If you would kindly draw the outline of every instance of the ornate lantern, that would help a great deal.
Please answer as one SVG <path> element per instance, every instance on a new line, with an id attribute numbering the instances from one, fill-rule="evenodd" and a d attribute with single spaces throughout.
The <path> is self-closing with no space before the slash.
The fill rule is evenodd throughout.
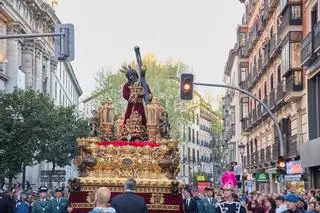
<path id="1" fill-rule="evenodd" d="M 158 127 L 159 123 L 159 116 L 161 113 L 161 108 L 163 111 L 163 107 L 162 107 L 160 102 L 158 99 L 154 98 L 152 102 L 153 103 L 148 104 L 147 107 L 147 124 L 149 136 L 150 141 L 156 141 L 159 131 Z"/>
<path id="2" fill-rule="evenodd" d="M 110 101 L 104 101 L 99 109 L 99 120 L 101 135 L 104 139 L 109 140 L 111 140 L 113 137 L 114 117 L 114 113 L 115 109 L 112 105 L 112 102 Z"/>

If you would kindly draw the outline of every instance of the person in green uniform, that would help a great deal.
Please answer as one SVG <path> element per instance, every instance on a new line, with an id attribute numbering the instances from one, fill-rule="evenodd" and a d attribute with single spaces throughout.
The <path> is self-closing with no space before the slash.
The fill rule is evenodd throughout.
<path id="1" fill-rule="evenodd" d="M 52 213 L 52 206 L 51 201 L 47 199 L 47 194 L 48 188 L 44 186 L 41 186 L 39 189 L 39 200 L 37 200 L 33 206 L 32 211 L 32 213 Z"/>
<path id="2" fill-rule="evenodd" d="M 57 188 L 55 191 L 55 197 L 52 201 L 51 199 L 52 207 L 52 213 L 67 213 L 72 211 L 72 209 L 73 208 L 69 207 L 69 203 L 67 199 L 63 197 L 63 192 L 62 188 Z"/>
<path id="3" fill-rule="evenodd" d="M 206 189 L 205 187 L 206 194 L 206 198 L 202 200 L 202 207 L 201 211 L 198 212 L 200 213 L 215 213 L 216 211 L 216 204 L 217 202 L 214 197 L 214 192 L 213 188 L 211 188 L 207 187 Z"/>

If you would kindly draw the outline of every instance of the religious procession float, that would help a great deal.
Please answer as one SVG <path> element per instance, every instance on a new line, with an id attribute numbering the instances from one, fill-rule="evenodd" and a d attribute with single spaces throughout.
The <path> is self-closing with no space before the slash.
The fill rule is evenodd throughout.
<path id="1" fill-rule="evenodd" d="M 145 79 L 146 69 L 142 64 L 139 48 L 135 47 L 138 71 L 134 70 L 131 66 L 124 66 L 122 71 L 126 76 L 128 81 L 123 86 L 123 97 L 128 103 L 125 115 L 115 120 L 115 110 L 110 101 L 106 101 L 102 103 L 99 109 L 93 112 L 93 117 L 90 122 L 91 128 L 91 137 L 77 139 L 78 147 L 78 155 L 74 160 L 75 165 L 78 167 L 79 177 L 69 180 L 71 190 L 69 199 L 74 213 L 86 213 L 94 207 L 94 193 L 98 188 L 103 186 L 109 188 L 114 196 L 124 191 L 124 183 L 126 179 L 130 177 L 135 179 L 137 183 L 137 193 L 144 197 L 150 213 L 158 213 L 160 212 L 171 213 L 181 212 L 182 197 L 179 188 L 179 182 L 175 180 L 179 170 L 179 164 L 178 141 L 170 139 L 168 116 L 160 102 L 153 98 L 152 93 Z"/>

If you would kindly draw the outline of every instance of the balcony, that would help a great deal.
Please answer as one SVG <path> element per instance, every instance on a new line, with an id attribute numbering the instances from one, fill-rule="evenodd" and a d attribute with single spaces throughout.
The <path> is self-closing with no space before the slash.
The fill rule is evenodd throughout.
<path id="1" fill-rule="evenodd" d="M 302 8 L 301 3 L 299 4 L 290 4 L 285 11 L 282 17 L 282 21 L 278 27 L 278 38 L 282 38 L 290 31 L 301 31 L 302 29 L 303 28 L 299 29 L 295 28 L 294 29 L 290 29 L 290 26 L 301 26 L 302 24 Z M 297 8 L 298 6 L 300 9 L 299 11 Z"/>
<path id="2" fill-rule="evenodd" d="M 262 105 L 260 104 L 258 104 L 257 111 L 257 121 L 260 121 L 262 117 Z"/>
<path id="3" fill-rule="evenodd" d="M 301 61 L 302 65 L 310 65 L 312 63 L 313 55 L 313 32 L 310 32 L 303 40 L 301 44 Z"/>
<path id="4" fill-rule="evenodd" d="M 259 164 L 262 165 L 265 163 L 265 149 L 261 149 L 260 152 L 260 159 Z"/>
<path id="5" fill-rule="evenodd" d="M 267 146 L 266 149 L 266 161 L 267 163 L 271 162 L 271 146 Z"/>
<path id="6" fill-rule="evenodd" d="M 275 107 L 275 91 L 276 90 L 272 89 L 269 94 L 269 108 L 272 109 Z"/>
<path id="7" fill-rule="evenodd" d="M 252 124 L 255 124 L 257 120 L 257 116 L 256 109 L 253 109 L 252 114 Z"/>
<path id="8" fill-rule="evenodd" d="M 239 47 L 239 54 L 240 58 L 248 58 L 249 56 L 249 52 L 247 46 L 243 46 Z"/>
<path id="9" fill-rule="evenodd" d="M 278 82 L 277 89 L 277 93 L 276 100 L 277 104 L 279 104 L 283 101 L 284 95 L 284 90 L 283 81 L 279 81 L 281 82 Z"/>
<path id="10" fill-rule="evenodd" d="M 286 102 L 290 102 L 300 98 L 302 97 L 303 84 L 302 79 L 303 79 L 302 72 L 301 70 L 295 70 L 297 71 L 292 71 L 286 78 L 286 91 L 285 100 Z"/>
<path id="11" fill-rule="evenodd" d="M 317 52 L 320 48 L 320 20 L 314 27 L 314 34 L 313 41 L 314 51 Z"/>
<path id="12" fill-rule="evenodd" d="M 263 107 L 261 105 L 262 115 L 263 116 L 267 115 L 267 110 Z M 268 106 L 268 98 L 264 98 L 266 99 L 263 99 L 263 103 Z"/>
<path id="13" fill-rule="evenodd" d="M 290 159 L 291 158 L 295 157 L 299 155 L 298 152 L 298 136 L 296 135 L 292 135 L 294 136 L 289 137 L 287 147 L 287 155 Z"/>
<path id="14" fill-rule="evenodd" d="M 275 35 L 274 33 L 271 37 L 270 42 L 270 58 L 274 57 L 276 52 L 277 52 L 278 45 L 277 40 Z"/>
<path id="15" fill-rule="evenodd" d="M 242 133 L 249 131 L 248 130 L 248 117 L 246 117 L 241 120 Z"/>
<path id="16" fill-rule="evenodd" d="M 271 18 L 272 14 L 276 7 L 279 2 L 279 0 L 264 0 L 264 16 L 265 20 L 269 20 L 267 19 Z"/>
<path id="17" fill-rule="evenodd" d="M 270 41 L 268 40 L 265 45 L 263 50 L 264 54 L 263 66 L 267 66 L 269 60 L 270 46 Z"/>

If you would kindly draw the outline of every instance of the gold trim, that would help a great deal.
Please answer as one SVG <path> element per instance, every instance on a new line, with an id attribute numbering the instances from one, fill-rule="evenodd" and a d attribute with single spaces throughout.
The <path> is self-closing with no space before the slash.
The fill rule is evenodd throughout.
<path id="1" fill-rule="evenodd" d="M 137 188 L 137 193 L 156 193 L 171 194 L 171 188 L 161 188 L 157 187 L 159 188 Z M 95 191 L 101 186 L 82 186 L 81 189 L 82 192 L 90 192 Z M 111 192 L 123 192 L 124 190 L 124 188 L 122 187 L 110 187 L 108 186 Z"/>
<path id="2" fill-rule="evenodd" d="M 159 204 L 147 204 L 148 210 L 159 210 L 176 211 L 180 210 L 180 206 L 178 205 Z M 94 208 L 94 204 L 92 203 L 71 203 L 72 208 L 75 209 L 81 209 L 85 208 L 86 209 L 90 209 Z"/>

